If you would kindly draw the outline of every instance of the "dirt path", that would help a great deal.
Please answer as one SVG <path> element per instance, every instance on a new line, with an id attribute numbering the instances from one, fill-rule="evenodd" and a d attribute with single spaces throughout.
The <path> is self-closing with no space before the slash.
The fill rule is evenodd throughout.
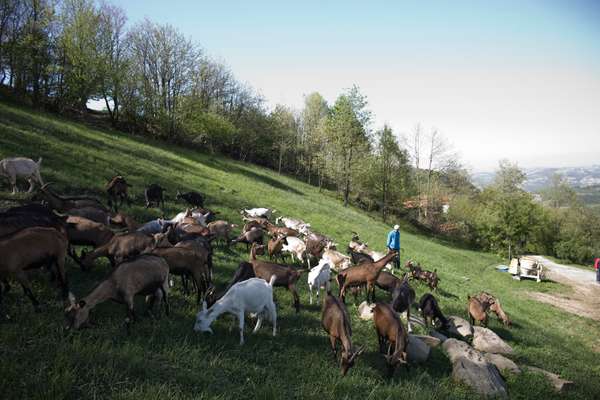
<path id="1" fill-rule="evenodd" d="M 540 256 L 533 257 L 543 264 L 547 269 L 547 275 L 551 280 L 571 286 L 573 291 L 567 294 L 554 294 L 534 292 L 528 293 L 531 297 L 539 301 L 553 305 L 574 314 L 600 321 L 600 284 L 596 283 L 595 276 L 595 272 L 580 269 L 576 267 L 559 264 Z"/>

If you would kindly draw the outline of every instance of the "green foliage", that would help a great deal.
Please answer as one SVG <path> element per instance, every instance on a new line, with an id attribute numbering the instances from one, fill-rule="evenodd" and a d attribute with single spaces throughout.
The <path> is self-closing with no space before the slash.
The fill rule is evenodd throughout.
<path id="1" fill-rule="evenodd" d="M 210 112 L 200 112 L 198 113 L 192 113 L 185 119 L 184 126 L 184 141 L 189 142 L 201 148 L 206 148 L 211 152 L 226 153 L 232 149 L 237 129 L 226 117 Z"/>

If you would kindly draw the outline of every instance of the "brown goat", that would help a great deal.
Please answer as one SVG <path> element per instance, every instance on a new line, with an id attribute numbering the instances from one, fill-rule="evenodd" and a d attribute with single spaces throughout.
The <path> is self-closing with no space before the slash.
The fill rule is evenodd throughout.
<path id="1" fill-rule="evenodd" d="M 377 303 L 373 310 L 373 319 L 375 328 L 378 338 L 380 353 L 384 355 L 387 363 L 389 376 L 393 376 L 395 370 L 398 365 L 407 363 L 407 359 L 408 335 L 402 323 L 390 305 L 383 303 Z"/>
<path id="2" fill-rule="evenodd" d="M 324 299 L 321 320 L 324 330 L 328 333 L 334 358 L 337 363 L 337 349 L 336 347 L 337 341 L 340 341 L 342 349 L 340 362 L 342 375 L 345 376 L 350 368 L 353 366 L 356 359 L 364 350 L 364 346 L 355 351 L 352 342 L 352 330 L 349 317 L 348 312 L 344 304 L 337 298 L 332 295 L 329 291 L 327 295 Z"/>
<path id="3" fill-rule="evenodd" d="M 151 254 L 164 258 L 168 265 L 170 274 L 180 276 L 185 275 L 191 277 L 197 289 L 197 304 L 200 304 L 202 297 L 206 292 L 210 284 L 210 273 L 208 269 L 206 256 L 198 253 L 194 250 L 182 247 L 166 247 L 154 249 Z"/>
<path id="4" fill-rule="evenodd" d="M 79 265 L 85 270 L 89 270 L 93 266 L 94 260 L 100 257 L 107 257 L 113 268 L 129 258 L 132 258 L 138 255 L 151 252 L 157 247 L 169 247 L 171 246 L 167 239 L 167 234 L 157 234 L 153 236 L 147 235 L 137 232 L 120 235 L 116 235 L 106 244 L 88 253 L 82 251 L 82 258 Z"/>
<path id="5" fill-rule="evenodd" d="M 242 232 L 243 233 L 249 232 L 252 228 L 263 229 L 263 224 L 257 221 L 248 221 L 250 222 L 246 222 L 243 227 Z"/>
<path id="6" fill-rule="evenodd" d="M 440 323 L 442 328 L 445 330 L 449 323 L 441 311 L 436 298 L 430 293 L 425 293 L 421 298 L 419 302 L 419 308 L 426 328 L 436 320 Z"/>
<path id="7" fill-rule="evenodd" d="M 232 244 L 241 243 L 245 243 L 248 249 L 251 244 L 257 243 L 263 245 L 263 239 L 264 231 L 260 228 L 253 227 L 248 231 L 241 234 L 235 239 L 231 242 Z"/>
<path id="8" fill-rule="evenodd" d="M 512 322 L 502 308 L 499 301 L 496 298 L 496 301 L 492 304 L 490 306 L 489 310 L 495 313 L 500 321 L 506 326 L 510 327 L 512 324 Z"/>
<path id="9" fill-rule="evenodd" d="M 117 212 L 119 203 L 122 205 L 125 201 L 128 205 L 132 205 L 128 196 L 128 188 L 132 186 L 128 183 L 122 175 L 117 175 L 110 179 L 106 186 L 106 190 L 108 197 L 108 203 L 109 207 L 113 207 L 115 212 Z"/>
<path id="10" fill-rule="evenodd" d="M 168 292 L 168 284 L 169 266 L 163 258 L 153 255 L 144 255 L 122 264 L 112 272 L 108 278 L 102 282 L 88 295 L 78 302 L 71 298 L 71 305 L 65 310 L 69 321 L 68 328 L 79 329 L 87 324 L 90 312 L 95 306 L 108 300 L 126 304 L 127 310 L 126 327 L 129 334 L 130 324 L 137 319 L 134 310 L 134 295 L 153 296 L 148 311 L 152 308 L 155 299 L 162 298 L 166 314 L 169 315 Z"/>
<path id="11" fill-rule="evenodd" d="M 115 234 L 105 225 L 82 217 L 72 216 L 67 217 L 67 236 L 71 245 L 78 245 L 99 247 L 109 242 Z"/>
<path id="12" fill-rule="evenodd" d="M 358 286 L 366 284 L 367 294 L 367 302 L 369 302 L 369 296 L 372 292 L 373 302 L 375 298 L 374 285 L 381 271 L 387 263 L 397 257 L 397 252 L 392 250 L 384 257 L 372 263 L 366 263 L 356 266 L 350 267 L 338 273 L 337 277 L 337 281 L 340 288 L 340 297 L 345 303 L 345 293 L 348 287 L 354 286 Z"/>
<path id="13" fill-rule="evenodd" d="M 68 298 L 69 290 L 65 270 L 65 258 L 67 253 L 68 243 L 66 236 L 55 229 L 47 227 L 32 227 L 21 230 L 8 238 L 0 240 L 0 280 L 6 282 L 8 278 L 15 278 L 21 285 L 25 293 L 32 303 L 36 311 L 40 312 L 39 303 L 32 292 L 27 274 L 27 270 L 44 266 L 50 269 L 53 265 L 62 290 L 63 300 Z M 0 290 L 0 305 L 2 301 L 2 294 Z"/>
<path id="14" fill-rule="evenodd" d="M 275 236 L 270 239 L 267 244 L 269 259 L 271 260 L 279 258 L 283 261 L 284 259 L 284 255 L 282 252 L 282 248 L 285 242 L 285 236 Z"/>
<path id="15" fill-rule="evenodd" d="M 299 236 L 299 232 L 293 229 L 285 227 L 280 227 L 273 224 L 269 222 L 266 222 L 264 226 L 267 231 L 269 235 L 275 237 L 279 235 L 289 236 L 293 236 L 295 237 Z"/>
<path id="16" fill-rule="evenodd" d="M 230 242 L 229 234 L 231 233 L 232 229 L 237 227 L 237 225 L 233 224 L 223 220 L 216 220 L 218 221 L 211 222 L 207 225 L 209 232 L 214 236 L 216 240 L 223 239 L 226 246 L 229 246 Z"/>
<path id="17" fill-rule="evenodd" d="M 131 217 L 123 213 L 118 213 L 111 217 L 110 222 L 112 224 L 121 227 L 126 228 L 128 232 L 133 232 L 142 226 Z"/>
<path id="18" fill-rule="evenodd" d="M 470 321 L 473 326 L 476 321 L 482 326 L 487 327 L 488 321 L 488 315 L 484 306 L 477 298 L 468 296 L 468 309 Z"/>
<path id="19" fill-rule="evenodd" d="M 253 244 L 250 253 L 249 261 L 252 265 L 256 277 L 261 278 L 268 282 L 270 281 L 271 276 L 275 275 L 276 277 L 274 287 L 285 287 L 292 293 L 293 299 L 293 305 L 298 313 L 300 309 L 300 301 L 296 286 L 296 283 L 304 270 L 296 270 L 290 266 L 273 263 L 256 259 L 256 252 L 259 247 L 257 244 Z M 260 246 L 262 249 L 264 246 Z"/>
<path id="20" fill-rule="evenodd" d="M 51 183 L 47 183 L 40 187 L 38 193 L 33 198 L 34 201 L 40 200 L 46 202 L 49 207 L 60 212 L 66 212 L 73 209 L 86 208 L 95 208 L 106 212 L 109 210 L 98 200 L 93 198 L 80 196 L 68 197 L 61 196 L 57 194 L 48 187 L 52 184 Z"/>

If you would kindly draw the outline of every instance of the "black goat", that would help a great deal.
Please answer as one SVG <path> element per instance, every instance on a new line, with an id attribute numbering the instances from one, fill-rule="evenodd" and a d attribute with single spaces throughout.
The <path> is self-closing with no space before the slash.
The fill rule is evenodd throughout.
<path id="1" fill-rule="evenodd" d="M 146 208 L 150 207 L 154 204 L 160 208 L 164 208 L 164 199 L 163 194 L 166 190 L 159 185 L 153 183 L 146 188 L 144 192 L 146 203 Z"/>
<path id="2" fill-rule="evenodd" d="M 200 193 L 195 191 L 185 192 L 187 193 L 182 193 L 179 191 L 177 191 L 176 198 L 176 200 L 183 200 L 193 207 L 199 207 L 203 208 L 204 206 L 204 196 Z"/>
<path id="3" fill-rule="evenodd" d="M 437 301 L 435 297 L 429 293 L 425 293 L 421 298 L 419 302 L 419 308 L 426 327 L 428 327 L 431 322 L 432 326 L 436 320 L 440 322 L 442 329 L 446 329 L 448 325 L 448 321 L 442 313 L 440 309 Z"/>
<path id="4" fill-rule="evenodd" d="M 401 313 L 406 312 L 406 316 L 408 327 L 409 332 L 413 331 L 412 330 L 410 319 L 410 308 L 415 301 L 416 295 L 414 290 L 410 286 L 408 280 L 408 274 L 405 274 L 401 284 L 393 289 L 391 306 L 396 312 Z"/>

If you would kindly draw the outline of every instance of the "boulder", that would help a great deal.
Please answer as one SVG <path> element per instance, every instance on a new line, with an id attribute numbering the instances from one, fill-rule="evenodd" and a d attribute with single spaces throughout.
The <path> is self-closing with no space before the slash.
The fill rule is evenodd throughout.
<path id="1" fill-rule="evenodd" d="M 432 336 L 426 335 L 411 335 L 419 339 L 422 341 L 427 345 L 432 348 L 436 347 L 440 345 L 442 341 L 440 338 Z"/>
<path id="2" fill-rule="evenodd" d="M 430 329 L 429 335 L 440 340 L 441 342 L 442 343 L 448 339 L 445 335 L 442 334 L 437 331 L 432 329 L 431 331 Z"/>
<path id="3" fill-rule="evenodd" d="M 520 368 L 511 360 L 499 354 L 487 353 L 483 355 L 487 361 L 495 365 L 502 374 L 505 370 L 513 373 L 518 374 L 522 372 Z"/>
<path id="4" fill-rule="evenodd" d="M 375 306 L 375 304 L 370 304 L 365 301 L 364 301 L 359 305 L 358 309 L 359 317 L 363 320 L 372 320 L 373 318 L 373 309 Z"/>
<path id="5" fill-rule="evenodd" d="M 473 334 L 473 328 L 471 324 L 463 318 L 456 316 L 450 316 L 448 319 L 448 327 L 447 331 L 452 335 L 466 339 L 472 338 Z"/>
<path id="6" fill-rule="evenodd" d="M 545 375 L 550 382 L 556 392 L 561 393 L 570 388 L 573 387 L 574 383 L 573 381 L 565 380 L 558 375 L 542 369 L 536 367 L 526 366 L 527 370 Z"/>
<path id="7" fill-rule="evenodd" d="M 505 383 L 495 365 L 487 361 L 482 353 L 474 349 L 468 344 L 462 341 L 455 339 L 449 339 L 444 342 L 442 346 L 453 365 L 453 369 L 452 376 L 455 381 L 461 382 L 471 387 L 474 391 L 483 396 L 488 397 L 494 397 L 507 398 L 507 391 Z"/>
<path id="8" fill-rule="evenodd" d="M 474 334 L 472 343 L 474 348 L 480 351 L 498 354 L 513 354 L 513 348 L 505 342 L 493 331 L 487 328 L 476 326 L 473 328 Z"/>
<path id="9" fill-rule="evenodd" d="M 431 349 L 425 342 L 415 335 L 409 334 L 408 337 L 407 358 L 407 361 L 412 364 L 425 362 L 428 358 L 430 354 Z"/>

